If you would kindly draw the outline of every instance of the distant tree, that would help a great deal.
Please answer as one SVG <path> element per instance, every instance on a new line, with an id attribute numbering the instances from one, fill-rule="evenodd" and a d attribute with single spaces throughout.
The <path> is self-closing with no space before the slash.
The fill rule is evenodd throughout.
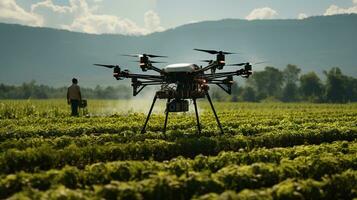
<path id="1" fill-rule="evenodd" d="M 34 85 L 31 97 L 33 98 L 40 99 L 47 99 L 48 97 L 49 87 L 44 85 L 36 86 Z"/>
<path id="2" fill-rule="evenodd" d="M 313 101 L 320 101 L 322 100 L 323 90 L 323 86 L 320 79 L 316 74 L 315 72 L 310 72 L 306 74 L 305 74 L 300 77 L 300 91 L 301 95 L 304 100 Z"/>
<path id="3" fill-rule="evenodd" d="M 232 85 L 231 89 L 231 93 L 232 97 L 231 100 L 232 102 L 236 102 L 240 100 L 239 97 L 241 96 L 243 89 L 242 87 L 238 86 L 238 85 L 235 81 Z"/>
<path id="4" fill-rule="evenodd" d="M 264 71 L 256 72 L 255 72 L 247 82 L 248 86 L 253 87 L 257 93 L 257 100 L 260 100 L 269 97 L 279 97 L 280 95 L 283 82 L 284 79 L 283 74 L 279 69 L 272 67 L 266 67 Z"/>
<path id="5" fill-rule="evenodd" d="M 301 71 L 302 70 L 295 65 L 289 64 L 288 64 L 284 70 L 283 71 L 284 81 L 286 84 L 289 83 L 296 83 L 299 79 L 299 75 Z"/>
<path id="6" fill-rule="evenodd" d="M 347 96 L 349 100 L 349 101 L 354 102 L 356 102 L 357 100 L 357 79 L 352 77 L 348 77 L 347 84 Z"/>
<path id="7" fill-rule="evenodd" d="M 35 81 L 32 81 L 28 83 L 23 83 L 20 88 L 20 95 L 22 99 L 30 99 L 28 98 L 32 97 L 33 90 L 35 86 Z"/>
<path id="8" fill-rule="evenodd" d="M 281 100 L 285 102 L 293 102 L 298 101 L 299 97 L 299 91 L 298 87 L 296 83 L 287 83 L 284 87 L 282 92 L 282 96 Z"/>
<path id="9" fill-rule="evenodd" d="M 225 100 L 225 96 L 227 96 L 223 93 L 225 92 L 220 89 L 221 88 L 216 87 L 212 87 L 210 90 L 210 92 L 211 98 L 217 101 L 223 101 Z"/>
<path id="10" fill-rule="evenodd" d="M 243 101 L 254 102 L 258 99 L 256 99 L 256 94 L 255 90 L 251 87 L 248 86 L 247 88 L 246 86 L 242 92 L 242 99 Z"/>
<path id="11" fill-rule="evenodd" d="M 357 85 L 356 80 L 355 78 L 346 76 L 342 72 L 339 67 L 335 67 L 328 71 L 324 71 L 324 73 L 327 79 L 326 82 L 326 99 L 328 102 L 339 103 L 343 103 L 351 101 L 354 101 L 356 98 L 356 90 Z"/>
<path id="12" fill-rule="evenodd" d="M 295 65 L 288 64 L 284 70 L 283 69 L 284 84 L 281 100 L 287 102 L 293 102 L 298 100 L 299 96 L 299 92 L 297 84 L 297 82 L 299 79 L 299 75 L 301 71 L 302 70 Z"/>
<path id="13" fill-rule="evenodd" d="M 65 98 L 66 93 L 67 91 L 67 87 L 63 87 L 55 88 L 44 85 L 37 85 L 35 81 L 26 82 L 18 86 L 13 86 L 2 84 L 0 84 L 0 99 L 27 99 L 32 98 L 36 99 L 59 98 Z M 124 85 L 120 85 L 116 87 L 109 86 L 105 88 L 98 86 L 95 88 L 81 88 L 82 95 L 84 98 L 101 99 L 129 99 L 131 96 L 131 91 L 129 87 Z"/>

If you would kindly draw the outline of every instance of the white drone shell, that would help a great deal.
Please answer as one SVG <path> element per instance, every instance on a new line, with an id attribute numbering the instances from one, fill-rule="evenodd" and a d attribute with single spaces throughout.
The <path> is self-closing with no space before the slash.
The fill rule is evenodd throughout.
<path id="1" fill-rule="evenodd" d="M 162 69 L 167 73 L 177 73 L 181 72 L 190 73 L 194 72 L 198 67 L 197 65 L 189 63 L 177 63 L 179 64 L 174 64 L 168 65 Z"/>

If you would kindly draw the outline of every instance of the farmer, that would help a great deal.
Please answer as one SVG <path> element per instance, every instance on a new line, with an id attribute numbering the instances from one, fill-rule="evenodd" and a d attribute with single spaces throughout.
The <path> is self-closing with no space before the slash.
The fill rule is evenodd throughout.
<path id="1" fill-rule="evenodd" d="M 71 116 L 79 116 L 78 110 L 79 106 L 80 103 L 82 99 L 81 96 L 80 87 L 76 84 L 78 84 L 78 80 L 75 78 L 72 79 L 72 84 L 69 88 L 68 86 L 67 95 L 67 103 L 70 104 L 71 104 Z"/>

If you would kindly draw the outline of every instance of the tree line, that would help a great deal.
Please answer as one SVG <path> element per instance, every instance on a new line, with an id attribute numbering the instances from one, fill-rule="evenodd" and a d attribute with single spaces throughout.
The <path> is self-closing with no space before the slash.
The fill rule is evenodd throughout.
<path id="1" fill-rule="evenodd" d="M 250 78 L 246 80 L 246 85 L 241 87 L 236 84 L 232 85 L 232 96 L 230 97 L 220 92 L 218 88 L 213 89 L 212 95 L 214 99 L 223 100 L 227 100 L 228 97 L 232 101 L 246 101 L 251 102 L 272 101 L 295 102 L 303 101 L 307 102 L 324 103 L 338 103 L 357 102 L 357 79 L 343 74 L 339 67 L 332 68 L 328 71 L 324 71 L 325 81 L 321 80 L 319 76 L 314 72 L 309 72 L 301 75 L 301 69 L 295 65 L 289 64 L 282 71 L 277 68 L 268 66 L 262 71 L 254 72 Z"/>
<path id="2" fill-rule="evenodd" d="M 314 72 L 309 72 L 301 75 L 301 69 L 294 65 L 289 64 L 282 71 L 274 67 L 268 66 L 262 71 L 255 72 L 246 82 L 244 86 L 238 86 L 236 83 L 232 85 L 232 95 L 227 95 L 218 87 L 212 87 L 211 92 L 212 98 L 219 101 L 242 101 L 253 102 L 272 101 L 295 102 L 303 101 L 307 102 L 324 103 L 322 102 L 333 103 L 357 102 L 357 79 L 343 74 L 341 70 L 336 67 L 324 72 L 325 80 L 321 80 L 319 76 Z M 32 81 L 18 86 L 2 84 L 0 84 L 0 99 L 38 99 L 65 98 L 67 87 L 61 87 L 57 88 L 44 85 L 39 85 Z M 132 88 L 127 85 L 119 85 L 115 87 L 111 86 L 104 87 L 98 86 L 94 88 L 81 88 L 82 94 L 85 98 L 94 99 L 128 99 L 132 97 Z"/>
<path id="3" fill-rule="evenodd" d="M 57 88 L 45 85 L 39 85 L 34 81 L 30 81 L 32 82 L 24 83 L 18 86 L 10 85 L 0 84 L 0 99 L 45 99 L 66 98 L 67 91 L 67 87 L 59 87 Z M 104 87 L 98 86 L 91 88 L 81 87 L 81 93 L 84 98 L 95 99 L 128 99 L 132 96 L 131 87 L 123 85 L 120 85 L 115 87 L 111 86 Z"/>

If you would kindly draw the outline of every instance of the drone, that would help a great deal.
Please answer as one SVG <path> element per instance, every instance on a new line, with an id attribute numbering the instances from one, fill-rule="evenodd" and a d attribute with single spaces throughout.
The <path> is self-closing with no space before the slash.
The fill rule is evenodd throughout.
<path id="1" fill-rule="evenodd" d="M 147 86 L 161 86 L 159 90 L 155 93 L 152 103 L 144 124 L 140 133 L 145 133 L 147 124 L 150 118 L 154 106 L 157 99 L 167 99 L 165 114 L 166 114 L 164 123 L 163 132 L 165 136 L 169 113 L 186 112 L 189 110 L 189 100 L 193 101 L 195 111 L 198 133 L 201 133 L 201 128 L 197 106 L 197 99 L 199 99 L 207 97 L 221 133 L 224 133 L 220 122 L 208 91 L 209 91 L 209 85 L 217 85 L 227 93 L 231 95 L 233 80 L 233 76 L 239 76 L 247 78 L 252 74 L 252 64 L 248 62 L 235 64 L 226 65 L 225 56 L 235 53 L 215 50 L 195 49 L 194 50 L 211 54 L 216 55 L 215 60 L 201 60 L 208 63 L 205 67 L 190 63 L 181 63 L 168 65 L 161 69 L 154 66 L 154 64 L 163 62 L 150 60 L 153 58 L 166 58 L 167 56 L 148 54 L 125 54 L 124 56 L 139 58 L 139 66 L 144 73 L 151 69 L 159 74 L 155 75 L 132 73 L 126 69 L 122 71 L 120 65 L 93 64 L 94 65 L 113 69 L 113 75 L 116 80 L 131 79 L 131 85 L 133 88 L 133 96 L 137 95 Z M 227 72 L 216 72 L 222 70 L 225 66 L 241 66 L 242 68 L 235 71 Z"/>

